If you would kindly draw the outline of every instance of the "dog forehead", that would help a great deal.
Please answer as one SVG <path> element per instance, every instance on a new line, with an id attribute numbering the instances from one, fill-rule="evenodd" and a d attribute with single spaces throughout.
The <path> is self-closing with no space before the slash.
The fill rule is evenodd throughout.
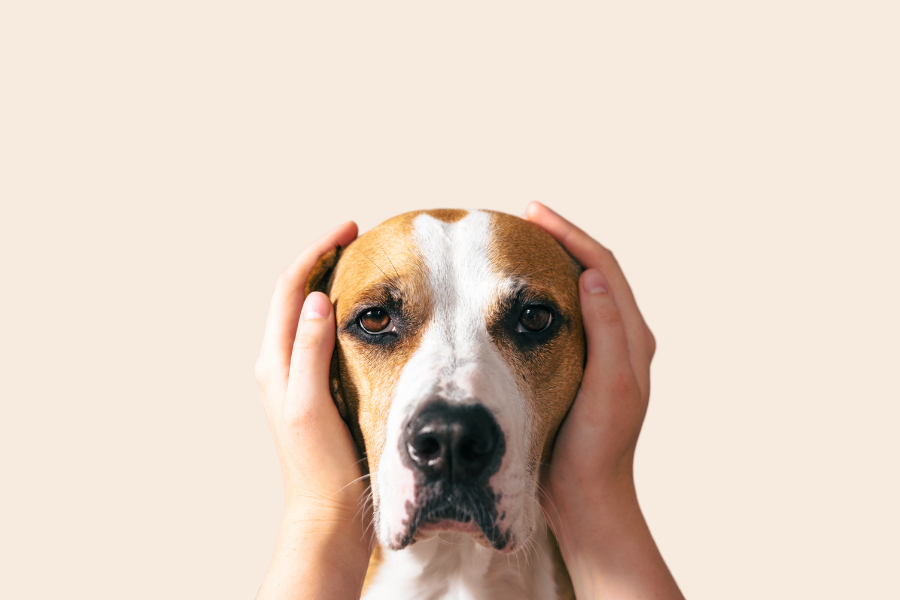
<path id="1" fill-rule="evenodd" d="M 516 280 L 554 295 L 563 292 L 562 302 L 572 301 L 572 282 L 577 281 L 578 267 L 553 238 L 534 224 L 515 216 L 491 211 L 471 211 L 455 209 L 436 209 L 410 212 L 391 218 L 361 236 L 347 247 L 335 270 L 332 299 L 345 298 L 338 308 L 338 319 L 348 316 L 341 311 L 353 310 L 356 299 L 373 289 L 389 286 L 399 295 L 423 302 L 427 296 L 449 295 L 495 295 Z M 451 272 L 455 280 L 471 283 L 465 286 L 453 285 L 449 279 Z"/>
<path id="2" fill-rule="evenodd" d="M 391 287 L 396 292 L 412 297 L 423 296 L 422 282 L 427 270 L 422 254 L 418 250 L 414 237 L 414 220 L 418 213 L 414 212 L 400 215 L 388 220 L 362 235 L 347 246 L 335 268 L 330 295 L 335 305 L 338 322 L 343 321 L 365 294 Z"/>
<path id="3" fill-rule="evenodd" d="M 577 308 L 577 283 L 580 272 L 580 267 L 555 239 L 535 224 L 521 218 L 502 213 L 491 213 L 492 230 L 490 255 L 493 268 L 496 272 L 508 274 L 517 278 L 530 286 L 557 297 L 564 304 L 563 309 Z"/>
<path id="4" fill-rule="evenodd" d="M 364 446 L 370 472 L 377 473 L 384 454 L 395 457 L 396 440 L 387 433 L 400 431 L 403 417 L 439 378 L 454 375 L 446 366 L 463 367 L 452 382 L 463 396 L 471 386 L 476 396 L 499 406 L 502 394 L 477 392 L 484 386 L 516 392 L 506 405 L 535 409 L 534 433 L 525 436 L 531 445 L 528 464 L 535 464 L 574 396 L 582 363 L 583 345 L 577 287 L 578 267 L 553 238 L 530 222 L 513 216 L 489 211 L 433 210 L 400 214 L 365 233 L 345 248 L 334 269 L 330 291 L 338 320 L 337 363 L 340 390 L 354 428 L 357 442 Z M 525 357 L 515 348 L 510 331 L 498 336 L 499 319 L 511 305 L 500 302 L 526 285 L 561 310 L 564 317 L 559 337 Z M 390 346 L 378 345 L 353 333 L 354 321 L 362 309 L 379 305 L 388 306 L 402 331 Z M 373 493 L 378 503 L 381 492 L 377 478 L 372 477 Z M 510 430 L 527 431 L 521 422 Z"/>

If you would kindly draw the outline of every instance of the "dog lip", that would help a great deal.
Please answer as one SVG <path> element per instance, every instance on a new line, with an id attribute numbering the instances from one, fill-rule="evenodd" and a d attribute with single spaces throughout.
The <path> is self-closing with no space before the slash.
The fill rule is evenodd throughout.
<path id="1" fill-rule="evenodd" d="M 463 506 L 449 498 L 447 502 L 435 505 L 420 507 L 416 510 L 405 534 L 397 541 L 395 549 L 401 549 L 424 537 L 429 537 L 433 534 L 441 532 L 456 532 L 474 535 L 486 535 L 473 510 L 474 507 Z M 413 508 L 408 505 L 408 509 Z"/>
<path id="2" fill-rule="evenodd" d="M 436 523 L 442 521 L 454 521 L 462 523 L 467 523 L 473 521 L 474 515 L 469 511 L 462 507 L 450 505 L 446 505 L 429 510 L 421 516 L 421 523 Z"/>
<path id="3" fill-rule="evenodd" d="M 478 534 L 482 533 L 478 525 L 471 518 L 466 521 L 462 521 L 447 519 L 433 521 L 429 520 L 422 523 L 418 529 L 415 535 L 419 535 L 443 532 L 456 532 L 470 534 Z"/>
<path id="4" fill-rule="evenodd" d="M 415 508 L 408 501 L 407 506 L 411 519 L 407 523 L 407 531 L 391 545 L 392 549 L 400 550 L 419 540 L 428 539 L 434 535 L 443 532 L 460 533 L 473 536 L 478 539 L 482 539 L 489 545 L 502 552 L 508 544 L 510 532 L 501 530 L 496 519 L 495 509 L 480 505 L 460 502 L 460 498 L 455 495 L 441 502 Z"/>

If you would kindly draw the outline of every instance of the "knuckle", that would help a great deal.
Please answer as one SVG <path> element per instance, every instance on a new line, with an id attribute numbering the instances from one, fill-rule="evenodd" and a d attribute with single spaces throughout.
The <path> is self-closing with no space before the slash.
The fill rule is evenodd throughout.
<path id="1" fill-rule="evenodd" d="M 650 356 L 651 358 L 655 355 L 657 347 L 657 342 L 655 337 L 651 330 L 647 329 L 648 343 Z"/>
<path id="2" fill-rule="evenodd" d="M 257 361 L 254 368 L 254 372 L 257 383 L 262 386 L 268 381 L 271 370 L 267 360 L 266 362 L 261 356 Z"/>
<path id="3" fill-rule="evenodd" d="M 277 276 L 275 282 L 275 289 L 283 289 L 287 284 L 289 277 L 288 270 L 282 270 Z"/>
<path id="4" fill-rule="evenodd" d="M 314 355 L 321 352 L 326 341 L 328 329 L 333 326 L 326 322 L 314 321 L 306 321 L 301 323 L 296 334 L 292 353 L 295 357 L 297 354 Z"/>
<path id="5" fill-rule="evenodd" d="M 291 402 L 284 407 L 282 417 L 284 425 L 295 431 L 302 428 L 305 419 L 302 411 L 298 409 L 297 403 Z"/>
<path id="6" fill-rule="evenodd" d="M 604 303 L 604 305 L 598 308 L 595 312 L 595 317 L 600 324 L 606 327 L 614 327 L 621 326 L 622 322 L 621 315 L 615 306 L 611 303 Z"/>
<path id="7" fill-rule="evenodd" d="M 288 403 L 284 408 L 282 417 L 285 428 L 286 427 L 296 435 L 304 436 L 307 431 L 311 428 L 313 419 L 308 406 L 303 402 L 294 401 Z"/>
<path id="8" fill-rule="evenodd" d="M 309 360 L 303 355 L 308 355 L 316 352 L 319 350 L 321 343 L 317 336 L 310 335 L 307 331 L 305 334 L 298 333 L 294 343 L 292 362 L 296 361 L 302 365 Z"/>
<path id="9" fill-rule="evenodd" d="M 266 357 L 260 357 L 257 361 L 254 368 L 254 374 L 259 387 L 264 393 L 268 390 L 277 388 L 280 380 L 286 380 L 287 373 L 285 369 Z"/>
<path id="10" fill-rule="evenodd" d="M 613 273 L 617 271 L 621 271 L 621 268 L 616 256 L 611 249 L 603 247 L 601 254 L 601 263 L 606 273 Z"/>
<path id="11" fill-rule="evenodd" d="M 611 263 L 616 264 L 616 259 L 612 250 L 602 245 L 600 249 L 600 254 L 602 258 L 605 263 Z"/>
<path id="12" fill-rule="evenodd" d="M 612 392 L 618 397 L 630 397 L 639 395 L 639 390 L 637 382 L 632 372 L 623 369 L 615 373 L 612 382 Z"/>

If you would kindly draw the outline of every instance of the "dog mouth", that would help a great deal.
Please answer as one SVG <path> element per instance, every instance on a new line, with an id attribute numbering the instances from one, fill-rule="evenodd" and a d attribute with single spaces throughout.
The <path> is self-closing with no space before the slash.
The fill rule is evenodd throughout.
<path id="1" fill-rule="evenodd" d="M 417 503 L 406 502 L 407 519 L 403 521 L 407 528 L 398 541 L 399 550 L 415 542 L 418 538 L 445 531 L 464 533 L 483 538 L 492 547 L 500 551 L 508 545 L 510 534 L 508 527 L 504 528 L 501 523 L 505 519 L 505 514 L 498 519 L 497 506 L 500 499 L 499 494 L 495 495 L 486 486 L 478 489 L 456 489 L 447 494 L 441 494 L 439 489 L 425 489 L 417 494 Z"/>
<path id="2" fill-rule="evenodd" d="M 453 506 L 447 504 L 437 507 L 423 514 L 422 524 L 435 523 L 445 520 L 453 521 L 461 523 L 471 523 L 474 519 L 474 513 L 470 511 L 467 507 Z"/>

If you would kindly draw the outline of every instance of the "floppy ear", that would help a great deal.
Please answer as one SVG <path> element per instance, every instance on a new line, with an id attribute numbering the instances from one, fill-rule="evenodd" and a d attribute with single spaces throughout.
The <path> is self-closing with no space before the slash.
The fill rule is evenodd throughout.
<path id="1" fill-rule="evenodd" d="M 308 276 L 304 291 L 306 296 L 316 291 L 329 295 L 332 286 L 334 271 L 343 249 L 337 246 L 320 257 Z M 349 413 L 347 404 L 344 400 L 340 376 L 338 345 L 336 340 L 331 362 L 329 378 L 329 389 L 342 419 L 350 426 Z"/>
<path id="2" fill-rule="evenodd" d="M 581 274 L 586 270 L 579 260 L 574 257 L 562 244 L 559 244 L 561 248 L 565 251 L 575 268 L 577 276 L 580 278 Z"/>
<path id="3" fill-rule="evenodd" d="M 308 296 L 311 292 L 318 291 L 328 295 L 331 287 L 333 273 L 342 252 L 342 248 L 337 246 L 320 257 L 312 269 L 308 277 L 305 287 L 305 296 Z"/>
<path id="4" fill-rule="evenodd" d="M 576 288 L 580 277 L 584 272 L 586 270 L 579 260 L 574 257 L 562 244 L 559 244 L 571 261 L 575 269 L 576 275 Z M 582 372 L 587 364 L 587 352 L 584 352 L 582 364 Z M 579 311 L 580 309 L 580 300 L 579 302 Z"/>

